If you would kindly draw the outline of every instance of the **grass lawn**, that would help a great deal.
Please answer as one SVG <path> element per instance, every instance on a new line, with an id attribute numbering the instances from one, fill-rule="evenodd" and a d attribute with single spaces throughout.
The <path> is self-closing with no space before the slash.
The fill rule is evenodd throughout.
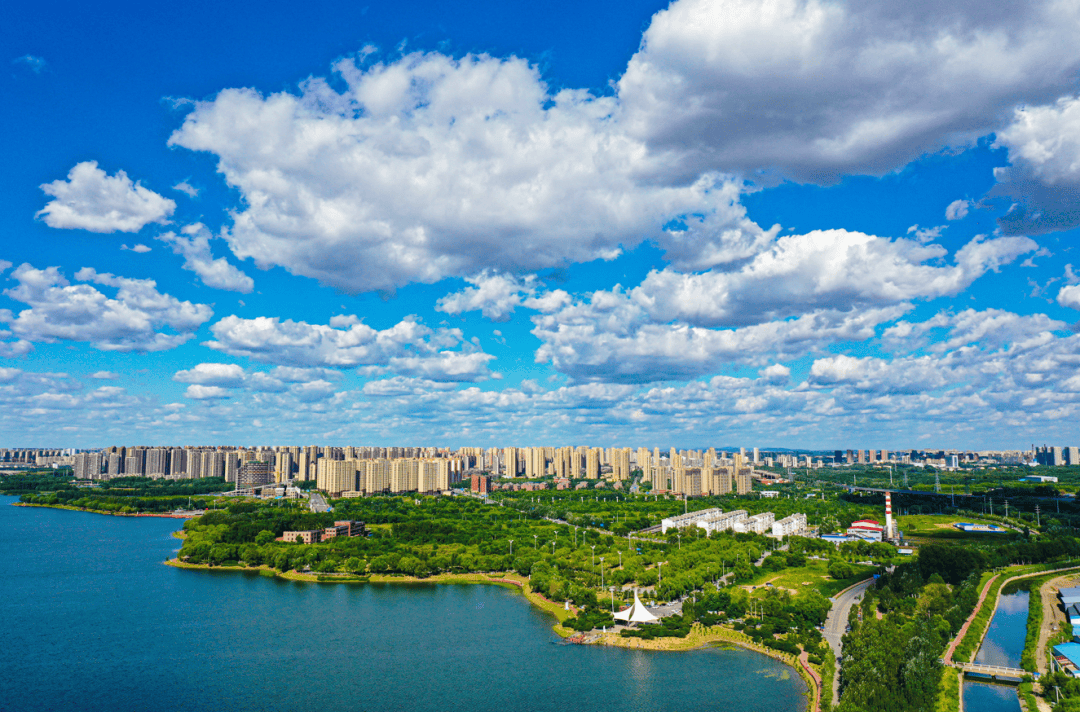
<path id="1" fill-rule="evenodd" d="M 983 540 L 999 538 L 1005 538 L 1003 534 L 971 532 L 964 532 L 954 527 L 955 523 L 962 522 L 996 524 L 1000 527 L 1000 523 L 994 522 L 976 517 L 952 515 L 908 515 L 898 517 L 898 526 L 906 538 L 917 539 L 954 540 Z"/>
<path id="2" fill-rule="evenodd" d="M 805 567 L 784 569 L 778 572 L 762 572 L 747 585 L 762 587 L 767 582 L 771 582 L 773 586 L 799 592 L 813 588 L 829 598 L 852 584 L 862 580 L 873 573 L 875 567 L 851 565 L 858 573 L 850 579 L 836 580 L 827 574 L 828 562 L 823 560 L 808 560 Z"/>

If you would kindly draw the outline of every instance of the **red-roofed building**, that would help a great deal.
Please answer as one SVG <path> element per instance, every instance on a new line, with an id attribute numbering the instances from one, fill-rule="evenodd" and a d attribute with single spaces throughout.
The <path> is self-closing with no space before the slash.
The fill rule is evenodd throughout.
<path id="1" fill-rule="evenodd" d="M 853 524 L 845 530 L 847 535 L 870 541 L 882 541 L 884 529 L 884 526 L 875 520 L 859 520 L 852 523 Z"/>

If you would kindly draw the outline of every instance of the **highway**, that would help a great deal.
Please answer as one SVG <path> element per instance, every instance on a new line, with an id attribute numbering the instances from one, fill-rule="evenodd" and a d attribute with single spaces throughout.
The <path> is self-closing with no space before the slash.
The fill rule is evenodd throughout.
<path id="1" fill-rule="evenodd" d="M 860 600 L 865 590 L 873 583 L 873 579 L 868 579 L 843 592 L 833 599 L 833 603 L 824 626 L 823 635 L 833 651 L 837 660 L 836 671 L 833 682 L 833 704 L 839 703 L 839 681 L 842 646 L 841 641 L 846 629 L 851 608 L 853 604 Z"/>

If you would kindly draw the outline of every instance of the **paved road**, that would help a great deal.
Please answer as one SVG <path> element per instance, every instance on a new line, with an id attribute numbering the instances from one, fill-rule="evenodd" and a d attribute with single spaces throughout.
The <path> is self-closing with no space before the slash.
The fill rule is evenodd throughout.
<path id="1" fill-rule="evenodd" d="M 312 512 L 321 513 L 330 511 L 330 508 L 322 495 L 313 491 L 310 496 L 309 505 Z"/>
<path id="2" fill-rule="evenodd" d="M 833 699 L 835 705 L 839 700 L 839 678 L 842 647 L 841 640 L 845 632 L 851 608 L 853 604 L 860 600 L 865 590 L 873 583 L 873 579 L 868 579 L 842 593 L 833 599 L 833 603 L 824 626 L 823 636 L 832 648 L 837 661 L 836 672 L 833 682 Z"/>

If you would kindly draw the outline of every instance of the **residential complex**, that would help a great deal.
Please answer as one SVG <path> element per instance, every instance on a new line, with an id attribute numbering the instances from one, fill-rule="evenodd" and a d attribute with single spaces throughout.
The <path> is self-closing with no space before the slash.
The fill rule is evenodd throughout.
<path id="1" fill-rule="evenodd" d="M 690 497 L 750 493 L 755 482 L 767 485 L 785 481 L 803 468 L 929 464 L 949 468 L 990 466 L 994 464 L 1035 464 L 1051 466 L 1080 466 L 1080 447 L 1041 446 L 1025 451 L 970 452 L 944 451 L 834 450 L 831 455 L 765 451 L 760 448 L 688 450 L 651 448 L 569 446 L 559 447 L 445 447 L 305 446 L 211 447 L 115 446 L 97 450 L 13 448 L 0 450 L 0 467 L 71 467 L 77 479 L 94 480 L 126 476 L 181 478 L 220 477 L 242 489 L 314 479 L 318 488 L 336 496 L 362 496 L 379 492 L 442 492 L 475 475 L 483 475 L 482 492 L 505 488 L 532 489 L 541 485 L 519 481 L 551 477 L 557 489 L 609 486 L 620 490 L 635 482 L 649 487 L 652 492 Z M 475 489 L 481 489 L 480 481 L 471 481 Z"/>
<path id="2" fill-rule="evenodd" d="M 719 508 L 711 508 L 665 518 L 661 522 L 661 532 L 666 533 L 673 528 L 679 530 L 690 527 L 697 527 L 710 534 L 728 530 L 738 533 L 754 533 L 768 536 L 781 537 L 796 535 L 803 536 L 807 531 L 807 520 L 805 514 L 799 513 L 793 514 L 780 520 L 775 520 L 775 515 L 771 512 L 765 512 L 755 515 L 749 515 L 745 510 L 723 511 Z"/>

